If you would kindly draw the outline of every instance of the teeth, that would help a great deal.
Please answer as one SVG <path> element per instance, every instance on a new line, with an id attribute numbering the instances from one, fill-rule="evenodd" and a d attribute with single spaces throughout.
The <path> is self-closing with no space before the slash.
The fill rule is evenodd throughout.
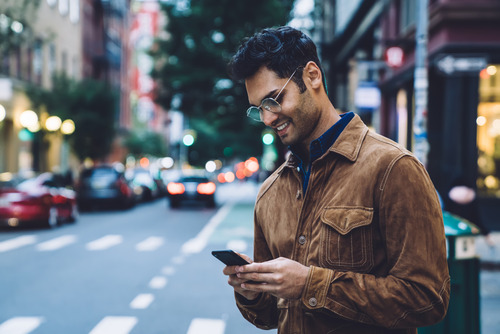
<path id="1" fill-rule="evenodd" d="M 287 122 L 283 124 L 278 127 L 277 128 L 278 131 L 280 131 L 284 129 L 288 124 L 288 122 Z"/>

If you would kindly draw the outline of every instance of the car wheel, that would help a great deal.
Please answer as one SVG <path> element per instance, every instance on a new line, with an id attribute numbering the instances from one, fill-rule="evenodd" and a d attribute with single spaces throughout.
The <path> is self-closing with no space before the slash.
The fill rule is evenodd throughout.
<path id="1" fill-rule="evenodd" d="M 180 202 L 177 200 L 172 200 L 171 198 L 170 203 L 170 207 L 173 208 L 178 208 L 180 206 Z"/>
<path id="2" fill-rule="evenodd" d="M 58 211 L 56 207 L 51 207 L 49 210 L 49 216 L 47 222 L 49 228 L 53 228 L 58 226 L 59 224 L 59 222 Z"/>

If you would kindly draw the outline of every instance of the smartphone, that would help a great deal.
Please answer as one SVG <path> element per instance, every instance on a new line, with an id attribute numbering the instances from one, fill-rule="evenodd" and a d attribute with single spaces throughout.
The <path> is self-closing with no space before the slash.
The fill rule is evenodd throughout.
<path id="1" fill-rule="evenodd" d="M 231 250 L 214 250 L 216 251 L 212 251 L 212 255 L 228 266 L 243 265 L 249 264 L 249 262 L 244 259 L 239 255 L 235 252 Z"/>

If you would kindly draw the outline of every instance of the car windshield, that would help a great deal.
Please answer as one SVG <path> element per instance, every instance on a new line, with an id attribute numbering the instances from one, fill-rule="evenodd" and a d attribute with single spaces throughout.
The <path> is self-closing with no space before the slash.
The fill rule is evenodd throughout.
<path id="1" fill-rule="evenodd" d="M 197 177 L 189 176 L 187 177 L 182 177 L 180 181 L 183 182 L 195 182 L 202 183 L 210 181 L 206 178 L 202 177 Z"/>
<path id="2" fill-rule="evenodd" d="M 86 170 L 82 172 L 82 178 L 85 179 L 94 179 L 92 178 L 106 179 L 112 182 L 117 179 L 119 175 L 114 169 L 108 168 L 99 168 L 95 169 L 92 169 Z"/>

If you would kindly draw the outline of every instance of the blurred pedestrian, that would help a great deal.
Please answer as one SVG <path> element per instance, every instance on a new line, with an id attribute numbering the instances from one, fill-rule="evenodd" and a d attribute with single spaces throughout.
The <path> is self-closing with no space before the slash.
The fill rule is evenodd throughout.
<path id="1" fill-rule="evenodd" d="M 223 271 L 235 292 L 237 305 L 245 318 L 262 329 L 278 328 L 278 333 L 417 333 L 416 327 L 431 325 L 441 320 L 446 313 L 450 292 L 443 221 L 437 193 L 424 167 L 409 151 L 386 138 L 371 132 L 358 116 L 351 112 L 339 116 L 327 95 L 324 76 L 314 43 L 304 33 L 289 27 L 280 27 L 261 31 L 245 41 L 233 57 L 229 67 L 234 80 L 244 80 L 251 107 L 247 111 L 248 116 L 269 126 L 291 151 L 286 161 L 263 183 L 256 201 L 254 215 L 254 263 L 248 256 L 243 255 L 251 264 L 243 266 L 226 266 Z"/>
<path id="2" fill-rule="evenodd" d="M 445 205 L 445 210 L 456 215 L 466 219 L 479 227 L 481 234 L 483 234 L 488 245 L 493 246 L 493 242 L 490 236 L 491 230 L 485 225 L 481 214 L 474 184 L 467 179 L 464 175 L 460 175 L 451 182 L 447 196 L 447 201 Z"/>

